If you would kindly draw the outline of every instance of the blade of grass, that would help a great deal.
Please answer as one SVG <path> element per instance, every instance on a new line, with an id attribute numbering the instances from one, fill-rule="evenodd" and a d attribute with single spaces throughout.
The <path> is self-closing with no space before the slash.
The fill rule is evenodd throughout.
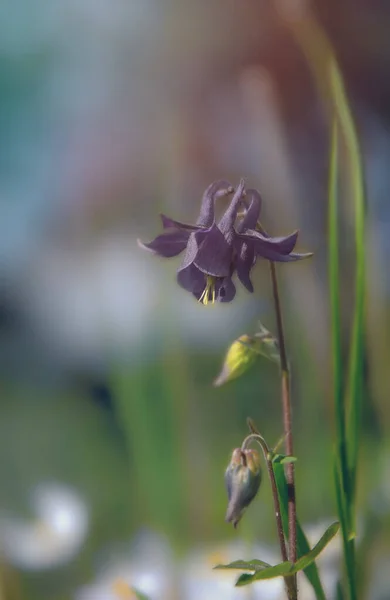
<path id="1" fill-rule="evenodd" d="M 354 543 L 350 544 L 351 518 L 351 499 L 352 495 L 347 450 L 347 437 L 345 413 L 345 401 L 343 390 L 342 369 L 343 371 L 341 345 L 339 271 L 338 218 L 338 146 L 339 142 L 338 123 L 334 117 L 332 128 L 329 170 L 328 201 L 329 221 L 328 225 L 329 237 L 329 279 L 331 314 L 331 330 L 332 344 L 331 349 L 333 373 L 334 405 L 336 429 L 335 478 L 336 498 L 341 525 L 346 569 L 348 577 L 351 598 L 356 597 L 354 554 Z"/>
<path id="2" fill-rule="evenodd" d="M 344 548 L 350 600 L 357 599 L 355 555 L 354 546 L 356 511 L 356 483 L 362 398 L 361 394 L 363 353 L 364 283 L 365 276 L 364 235 L 365 220 L 364 183 L 363 171 L 357 134 L 349 102 L 345 91 L 343 79 L 332 45 L 325 32 L 309 9 L 296 19 L 291 19 L 288 13 L 281 13 L 305 56 L 308 64 L 331 119 L 336 119 L 342 141 L 346 150 L 345 155 L 354 203 L 356 264 L 355 273 L 355 301 L 350 348 L 347 387 L 343 409 L 344 428 L 336 428 L 338 452 L 341 452 L 339 434 L 343 436 L 347 457 L 347 479 L 345 471 L 345 457 L 338 456 L 338 468 L 336 474 L 336 494 L 344 541 Z M 340 407 L 339 388 L 335 388 L 335 406 Z M 335 299 L 331 297 L 332 311 L 336 314 L 336 309 L 333 305 Z M 337 248 L 330 249 L 330 258 Z M 341 416 L 336 414 L 336 421 Z M 333 272 L 331 277 L 336 278 Z"/>
<path id="3" fill-rule="evenodd" d="M 335 459 L 334 474 L 336 497 L 338 511 L 338 515 L 340 519 L 345 567 L 347 576 L 349 599 L 356 600 L 357 596 L 356 581 L 355 556 L 354 538 L 350 539 L 348 533 L 348 505 L 343 491 L 340 473 L 338 469 L 337 459 Z"/>
<path id="4" fill-rule="evenodd" d="M 337 198 L 338 182 L 338 150 L 339 138 L 337 122 L 334 118 L 332 126 L 329 169 L 328 196 L 328 207 L 329 263 L 329 280 L 331 319 L 331 348 L 335 418 L 337 451 L 335 457 L 338 475 L 337 482 L 342 485 L 345 495 L 345 503 L 350 502 L 350 484 L 348 468 L 347 443 L 344 396 L 343 391 L 343 370 L 341 340 L 340 311 L 339 266 L 338 221 L 338 202 Z M 344 517 L 348 520 L 348 511 L 344 509 Z M 346 525 L 349 531 L 349 525 L 347 520 Z"/>
<path id="5" fill-rule="evenodd" d="M 140 370 L 136 375 L 129 374 L 128 369 L 121 366 L 117 366 L 111 370 L 110 385 L 113 395 L 119 420 L 125 434 L 129 456 L 133 473 L 132 477 L 135 482 L 135 489 L 143 492 L 144 497 L 143 504 L 146 514 L 151 517 L 153 513 L 153 496 L 156 492 L 154 479 L 146 476 L 153 464 L 154 458 L 154 449 L 149 439 L 148 418 L 145 408 L 146 387 L 144 371 Z"/>
<path id="6" fill-rule="evenodd" d="M 169 494 L 162 493 L 162 489 L 171 489 L 175 483 L 175 472 L 171 464 L 171 450 L 165 435 L 168 419 L 166 394 L 160 383 L 161 365 L 151 364 L 139 367 L 134 372 L 129 365 L 118 365 L 113 367 L 110 380 L 119 419 L 126 437 L 131 467 L 129 474 L 129 491 L 136 495 L 142 517 L 153 526 L 170 527 L 177 513 Z"/>
<path id="7" fill-rule="evenodd" d="M 341 525 L 346 568 L 350 587 L 354 587 L 355 575 L 353 557 L 353 545 L 349 544 L 350 520 L 349 508 L 351 499 L 350 478 L 348 467 L 346 423 L 345 418 L 345 404 L 344 400 L 342 371 L 343 371 L 341 344 L 340 309 L 339 270 L 338 217 L 338 149 L 339 141 L 338 122 L 334 117 L 332 127 L 330 150 L 328 194 L 328 223 L 329 245 L 329 280 L 331 319 L 331 346 L 333 381 L 333 392 L 336 430 L 335 477 L 336 498 Z M 354 597 L 355 593 L 352 589 L 350 597 Z"/>
<path id="8" fill-rule="evenodd" d="M 347 390 L 348 412 L 348 423 L 347 438 L 351 493 L 350 500 L 352 504 L 351 513 L 354 520 L 356 516 L 356 480 L 362 405 L 362 380 L 364 349 L 363 345 L 364 339 L 365 254 L 364 242 L 365 238 L 365 189 L 363 169 L 358 138 L 351 111 L 345 91 L 342 77 L 336 61 L 332 60 L 330 64 L 330 82 L 339 122 L 346 148 L 354 204 L 355 224 L 355 303 L 350 348 Z M 349 524 L 352 528 L 351 535 L 355 534 L 355 522 Z"/>

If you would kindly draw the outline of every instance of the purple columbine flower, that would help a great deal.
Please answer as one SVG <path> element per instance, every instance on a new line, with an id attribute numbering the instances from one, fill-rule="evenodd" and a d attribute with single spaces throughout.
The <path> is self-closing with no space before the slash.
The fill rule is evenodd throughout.
<path id="1" fill-rule="evenodd" d="M 234 267 L 233 259 L 235 238 L 236 234 L 234 226 L 239 206 L 243 199 L 245 183 L 242 179 L 227 209 L 218 224 L 214 223 L 205 231 L 192 232 L 189 238 L 185 255 L 181 266 L 178 271 L 177 278 L 179 285 L 192 293 L 201 302 L 206 305 L 215 301 L 230 302 L 234 298 L 236 291 L 232 278 Z"/>
<path id="2" fill-rule="evenodd" d="M 234 191 L 229 182 L 221 180 L 213 183 L 207 189 L 203 197 L 200 215 L 195 225 L 183 224 L 161 214 L 164 232 L 147 245 L 139 241 L 140 246 L 158 255 L 165 257 L 176 256 L 185 250 L 184 258 L 177 275 L 179 285 L 190 292 L 201 302 L 206 305 L 216 301 L 229 302 L 235 297 L 236 289 L 231 277 L 236 270 L 240 280 L 251 293 L 254 289 L 250 279 L 250 272 L 259 256 L 272 261 L 285 262 L 297 260 L 311 255 L 298 255 L 292 252 L 297 241 L 298 231 L 284 237 L 270 237 L 264 230 L 256 231 L 261 205 L 261 198 L 256 190 L 245 191 L 245 182 L 241 180 L 228 207 L 219 222 L 215 222 L 215 202 L 217 198 L 228 195 Z M 251 201 L 244 217 L 235 225 L 240 204 L 246 205 L 246 194 Z"/>
<path id="3" fill-rule="evenodd" d="M 235 266 L 237 271 L 237 275 L 242 284 L 252 293 L 254 289 L 250 277 L 250 273 L 255 264 L 258 256 L 275 262 L 291 262 L 300 260 L 312 256 L 311 253 L 303 254 L 291 252 L 295 246 L 298 235 L 298 230 L 288 236 L 271 238 L 266 232 L 258 223 L 262 202 L 261 197 L 258 191 L 254 189 L 248 189 L 246 192 L 246 200 L 249 205 L 244 216 L 237 226 L 236 255 Z"/>
<path id="4" fill-rule="evenodd" d="M 163 214 L 161 216 L 164 232 L 149 243 L 144 243 L 138 240 L 139 246 L 160 256 L 168 258 L 176 256 L 185 250 L 192 232 L 201 231 L 206 231 L 214 224 L 214 208 L 216 199 L 231 194 L 234 190 L 230 183 L 224 180 L 219 180 L 212 183 L 206 190 L 202 198 L 200 214 L 195 225 L 190 225 L 176 221 Z"/>

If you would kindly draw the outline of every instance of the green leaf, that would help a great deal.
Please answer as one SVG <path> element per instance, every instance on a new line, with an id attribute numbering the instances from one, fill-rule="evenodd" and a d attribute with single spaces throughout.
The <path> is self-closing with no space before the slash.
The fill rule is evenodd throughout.
<path id="1" fill-rule="evenodd" d="M 288 538 L 288 500 L 287 485 L 283 465 L 279 463 L 273 465 L 280 503 L 283 527 L 286 538 Z M 324 592 L 316 564 L 314 562 L 304 569 L 305 575 L 312 586 L 317 600 L 326 600 L 325 592 Z M 297 522 L 297 546 L 298 558 L 310 552 L 310 546 L 298 519 Z"/>
<path id="2" fill-rule="evenodd" d="M 238 587 L 246 585 L 252 583 L 253 579 L 253 575 L 252 575 L 248 573 L 245 573 L 240 576 L 235 585 Z"/>
<path id="3" fill-rule="evenodd" d="M 335 106 L 335 112 L 346 148 L 346 156 L 349 168 L 348 172 L 354 205 L 355 227 L 355 304 L 353 314 L 353 323 L 349 351 L 349 364 L 347 394 L 348 408 L 349 413 L 346 418 L 348 425 L 347 437 L 348 453 L 351 481 L 351 513 L 355 513 L 354 504 L 355 500 L 356 474 L 359 444 L 359 438 L 361 417 L 362 383 L 363 363 L 365 284 L 365 189 L 364 172 L 356 127 L 345 89 L 343 78 L 334 56 L 330 63 L 330 85 Z"/>
<path id="4" fill-rule="evenodd" d="M 336 600 L 346 600 L 340 581 L 337 582 L 336 591 Z"/>
<path id="5" fill-rule="evenodd" d="M 253 559 L 249 561 L 237 560 L 226 565 L 219 564 L 214 567 L 214 569 L 235 569 L 253 571 L 257 571 L 271 566 L 270 564 L 265 562 L 258 559 Z"/>
<path id="6" fill-rule="evenodd" d="M 342 528 L 343 546 L 350 600 L 355 600 L 358 596 L 356 573 L 355 545 L 356 495 L 356 480 L 360 439 L 362 404 L 362 383 L 364 351 L 365 260 L 365 191 L 364 172 L 357 133 L 352 112 L 345 89 L 343 78 L 333 50 L 329 43 L 328 54 L 328 83 L 333 105 L 334 130 L 333 137 L 336 141 L 332 143 L 330 177 L 332 173 L 332 162 L 336 163 L 337 137 L 338 129 L 346 151 L 347 174 L 354 204 L 355 230 L 355 287 L 352 328 L 349 349 L 349 359 L 347 385 L 345 390 L 340 390 L 341 384 L 336 378 L 334 386 L 336 422 L 342 421 L 344 426 L 336 428 L 336 462 L 335 479 L 338 510 Z M 337 194 L 337 187 L 335 182 L 333 193 L 329 192 L 330 239 L 337 237 L 337 214 L 331 219 L 336 210 Z M 334 302 L 331 293 L 332 320 L 340 319 L 340 309 Z M 336 263 L 337 239 L 330 247 L 330 260 Z M 342 369 L 340 351 L 338 357 L 334 359 L 334 369 L 336 373 Z M 339 273 L 330 271 L 330 287 L 338 289 L 338 282 L 332 281 Z M 341 333 L 333 330 L 333 337 L 338 334 L 340 343 Z M 344 391 L 344 398 L 338 399 Z"/>
<path id="7" fill-rule="evenodd" d="M 297 461 L 297 457 L 293 456 L 288 456 L 281 454 L 275 454 L 272 459 L 272 462 L 276 464 L 276 463 L 285 464 L 292 463 Z"/>
<path id="8" fill-rule="evenodd" d="M 337 533 L 340 526 L 339 522 L 335 522 L 329 526 L 312 550 L 297 560 L 294 566 L 294 573 L 305 569 L 314 562 L 314 561 L 334 537 Z"/>
<path id="9" fill-rule="evenodd" d="M 280 577 L 283 577 L 294 574 L 293 573 L 294 564 L 289 561 L 286 561 L 277 565 L 258 571 L 253 574 L 244 574 L 240 576 L 236 583 L 236 586 L 240 586 L 247 585 L 253 582 L 253 581 L 269 579 Z"/>
<path id="10" fill-rule="evenodd" d="M 259 324 L 259 332 L 255 334 L 255 338 L 261 343 L 256 347 L 256 351 L 263 356 L 280 365 L 280 356 L 279 343 L 276 337 L 271 334 L 260 322 Z"/>
<path id="11" fill-rule="evenodd" d="M 338 445 L 336 458 L 340 481 L 346 495 L 346 502 L 350 501 L 349 479 L 347 455 L 346 434 L 345 409 L 343 394 L 343 379 L 342 375 L 343 367 L 341 345 L 340 304 L 339 273 L 338 215 L 338 156 L 339 136 L 337 119 L 334 119 L 332 130 L 328 189 L 329 253 L 329 281 L 331 312 L 332 360 L 335 417 L 337 444 Z"/>
<path id="12" fill-rule="evenodd" d="M 281 464 L 285 464 L 292 463 L 297 461 L 297 458 L 293 456 L 285 456 L 280 462 Z"/>
<path id="13" fill-rule="evenodd" d="M 340 315 L 339 257 L 338 228 L 338 167 L 339 127 L 338 120 L 334 114 L 332 129 L 328 188 L 329 238 L 329 281 L 331 316 L 331 326 L 333 385 L 333 389 L 336 432 L 336 446 L 334 460 L 334 476 L 338 514 L 340 519 L 342 531 L 344 554 L 350 581 L 352 581 L 354 569 L 353 549 L 348 540 L 350 534 L 352 517 L 351 511 L 352 507 L 352 497 L 351 480 L 348 465 L 347 444 L 346 409 L 343 388 L 343 370 Z"/>
<path id="14" fill-rule="evenodd" d="M 295 564 L 287 561 L 271 567 L 259 570 L 252 574 L 245 574 L 240 576 L 236 583 L 237 586 L 241 586 L 249 584 L 255 581 L 274 578 L 282 576 L 284 577 L 296 574 L 300 571 L 306 569 L 313 564 L 315 560 L 337 533 L 339 529 L 339 523 L 337 522 L 330 525 L 313 549 L 297 560 Z"/>

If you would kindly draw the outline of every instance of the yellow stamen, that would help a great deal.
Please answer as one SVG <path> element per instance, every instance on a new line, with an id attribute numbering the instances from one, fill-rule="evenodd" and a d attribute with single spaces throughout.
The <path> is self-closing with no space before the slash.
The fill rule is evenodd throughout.
<path id="1" fill-rule="evenodd" d="M 210 301 L 213 305 L 215 303 L 216 293 L 215 288 L 216 278 L 212 276 L 206 276 L 206 286 L 199 299 L 199 302 L 206 306 L 207 306 Z"/>

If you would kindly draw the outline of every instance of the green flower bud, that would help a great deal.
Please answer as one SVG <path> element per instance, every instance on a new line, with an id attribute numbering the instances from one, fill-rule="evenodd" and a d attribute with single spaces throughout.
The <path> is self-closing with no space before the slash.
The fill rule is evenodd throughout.
<path id="1" fill-rule="evenodd" d="M 260 345 L 259 341 L 245 334 L 241 336 L 231 344 L 226 354 L 221 372 L 215 380 L 214 384 L 215 388 L 220 386 L 243 375 L 255 362 L 258 355 L 256 345 Z"/>
<path id="2" fill-rule="evenodd" d="M 250 449 L 243 450 L 238 448 L 233 451 L 231 460 L 225 472 L 225 481 L 228 497 L 228 506 L 225 520 L 232 523 L 236 528 L 245 510 L 257 494 L 261 481 L 261 475 L 260 455 L 256 450 Z"/>

